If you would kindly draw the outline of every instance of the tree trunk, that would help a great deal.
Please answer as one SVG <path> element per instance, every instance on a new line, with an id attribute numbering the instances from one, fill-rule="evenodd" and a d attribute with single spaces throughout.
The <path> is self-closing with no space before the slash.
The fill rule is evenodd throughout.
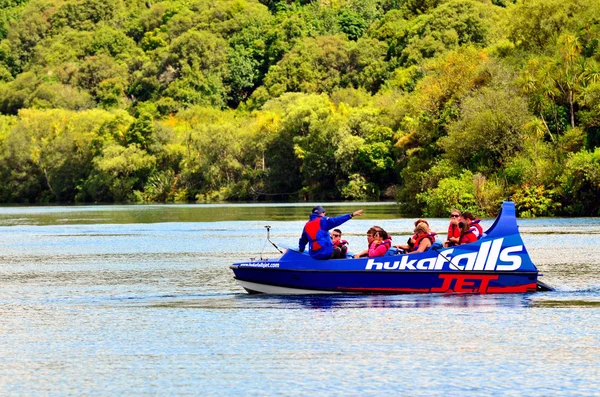
<path id="1" fill-rule="evenodd" d="M 540 117 L 550 137 L 552 142 L 554 143 L 555 141 L 554 137 L 549 128 L 542 114 L 540 112 Z"/>
<path id="2" fill-rule="evenodd" d="M 573 99 L 573 89 L 569 90 L 569 101 L 570 109 L 571 123 L 571 127 L 574 128 L 575 128 L 574 110 Z"/>
<path id="3" fill-rule="evenodd" d="M 56 198 L 57 200 L 59 199 L 57 194 L 56 193 L 53 189 L 50 182 L 48 174 L 46 168 L 43 168 L 42 170 L 44 174 L 46 181 L 48 187 L 51 192 Z"/>

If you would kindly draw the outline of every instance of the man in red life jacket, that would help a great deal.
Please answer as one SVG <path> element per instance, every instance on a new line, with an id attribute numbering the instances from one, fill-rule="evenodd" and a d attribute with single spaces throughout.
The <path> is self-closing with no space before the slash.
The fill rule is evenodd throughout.
<path id="1" fill-rule="evenodd" d="M 466 211 L 461 214 L 460 220 L 468 223 L 468 226 L 474 229 L 474 234 L 476 235 L 477 239 L 481 238 L 484 234 L 484 232 L 482 226 L 480 225 L 481 219 L 477 218 L 475 218 L 471 212 Z"/>
<path id="2" fill-rule="evenodd" d="M 331 233 L 332 243 L 334 247 L 334 252 L 333 257 L 340 258 L 345 258 L 348 250 L 348 241 L 341 238 L 342 234 L 341 230 L 336 228 Z"/>
<path id="3" fill-rule="evenodd" d="M 321 206 L 317 206 L 313 208 L 308 221 L 305 226 L 299 241 L 299 251 L 304 252 L 307 242 L 309 245 L 309 255 L 315 259 L 328 259 L 332 257 L 334 250 L 329 230 L 334 228 L 342 224 L 355 216 L 361 216 L 363 209 L 351 213 L 332 218 L 325 217 L 325 209 Z"/>

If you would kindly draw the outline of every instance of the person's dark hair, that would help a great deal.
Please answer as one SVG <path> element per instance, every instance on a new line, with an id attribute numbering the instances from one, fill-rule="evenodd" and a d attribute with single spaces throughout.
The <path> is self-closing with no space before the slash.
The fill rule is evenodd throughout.
<path id="1" fill-rule="evenodd" d="M 333 231 L 339 233 L 341 237 L 342 234 L 342 231 L 339 229 L 333 229 Z"/>
<path id="2" fill-rule="evenodd" d="M 382 228 L 378 226 L 374 226 L 373 228 L 375 231 L 375 233 L 379 234 L 380 237 L 384 240 L 388 239 L 388 233 Z"/>
<path id="3" fill-rule="evenodd" d="M 471 212 L 467 211 L 466 211 L 461 214 L 461 216 L 465 219 L 474 220 L 475 218 Z"/>
<path id="4" fill-rule="evenodd" d="M 462 221 L 458 223 L 458 226 L 462 233 L 468 232 L 470 228 L 468 222 L 462 222 Z M 465 219 L 467 219 L 466 217 Z"/>

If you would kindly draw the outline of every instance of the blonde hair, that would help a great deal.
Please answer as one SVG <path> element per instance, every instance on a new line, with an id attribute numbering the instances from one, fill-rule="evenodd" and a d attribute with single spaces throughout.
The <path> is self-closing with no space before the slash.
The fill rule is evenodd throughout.
<path id="1" fill-rule="evenodd" d="M 417 224 L 414 230 L 414 233 L 422 232 L 423 233 L 428 234 L 430 231 L 428 224 L 426 222 L 422 222 Z"/>

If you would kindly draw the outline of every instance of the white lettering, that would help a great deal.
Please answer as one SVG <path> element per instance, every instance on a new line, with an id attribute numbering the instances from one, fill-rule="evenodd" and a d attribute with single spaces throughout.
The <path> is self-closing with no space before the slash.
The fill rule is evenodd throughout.
<path id="1" fill-rule="evenodd" d="M 492 244 L 485 267 L 486 272 L 487 271 L 492 271 L 496 269 L 496 267 L 497 261 L 499 256 L 503 241 L 503 238 L 493 240 Z"/>
<path id="2" fill-rule="evenodd" d="M 366 270 L 443 270 L 445 264 L 449 262 L 450 268 L 468 271 L 513 271 L 519 269 L 522 264 L 522 257 L 516 253 L 523 251 L 523 245 L 507 247 L 502 250 L 503 237 L 492 241 L 486 241 L 482 243 L 478 251 L 465 253 L 451 257 L 453 253 L 454 249 L 449 249 L 439 253 L 436 257 L 425 258 L 418 261 L 416 259 L 410 260 L 410 255 L 402 255 L 401 261 L 394 261 L 376 262 L 374 258 L 368 260 L 365 267 Z M 279 267 L 279 264 L 255 263 L 250 264 L 240 264 L 244 267 Z M 499 260 L 505 264 L 498 264 L 498 260 Z"/>
<path id="3" fill-rule="evenodd" d="M 450 259 L 451 261 L 450 254 L 453 253 L 454 249 L 450 249 L 442 252 L 438 256 L 435 264 L 434 267 L 435 270 L 442 270 L 443 268 L 444 263 L 447 263 Z"/>
<path id="4" fill-rule="evenodd" d="M 394 261 L 396 262 L 392 262 L 390 266 L 390 262 L 385 262 L 383 268 L 386 270 L 394 270 L 398 268 L 400 262 L 398 261 Z"/>
<path id="5" fill-rule="evenodd" d="M 420 270 L 424 270 L 433 269 L 434 266 L 437 258 L 435 257 L 431 257 L 433 258 L 426 258 L 421 260 L 417 263 L 416 268 Z"/>
<path id="6" fill-rule="evenodd" d="M 454 266 L 460 270 L 465 270 L 465 268 L 469 268 L 472 269 L 475 261 L 476 259 L 477 253 L 475 252 L 471 252 L 464 254 L 458 255 L 453 258 L 452 258 L 451 262 Z M 465 265 L 461 267 L 460 263 L 462 260 L 466 260 L 466 264 Z"/>
<path id="7" fill-rule="evenodd" d="M 510 253 L 517 252 L 521 252 L 523 248 L 523 244 L 518 246 L 508 247 L 501 251 L 499 258 L 503 262 L 511 262 L 513 265 L 500 265 L 502 264 L 496 266 L 496 270 L 501 271 L 511 271 L 516 270 L 521 267 L 522 259 L 520 256 L 516 255 L 511 256 Z"/>
<path id="8" fill-rule="evenodd" d="M 408 261 L 409 257 L 408 255 L 404 255 L 401 260 L 399 267 L 399 270 L 416 270 L 414 266 L 412 265 L 417 261 L 416 259 L 414 260 Z"/>
<path id="9" fill-rule="evenodd" d="M 468 269 L 465 270 L 483 270 L 490 250 L 490 245 L 493 243 L 490 241 L 486 241 L 481 244 L 473 269 L 466 268 Z"/>
<path id="10" fill-rule="evenodd" d="M 373 270 L 373 266 L 375 266 L 376 270 L 382 270 L 383 264 L 384 263 L 379 262 L 375 262 L 374 259 L 369 259 L 366 265 L 365 269 L 368 270 Z"/>

